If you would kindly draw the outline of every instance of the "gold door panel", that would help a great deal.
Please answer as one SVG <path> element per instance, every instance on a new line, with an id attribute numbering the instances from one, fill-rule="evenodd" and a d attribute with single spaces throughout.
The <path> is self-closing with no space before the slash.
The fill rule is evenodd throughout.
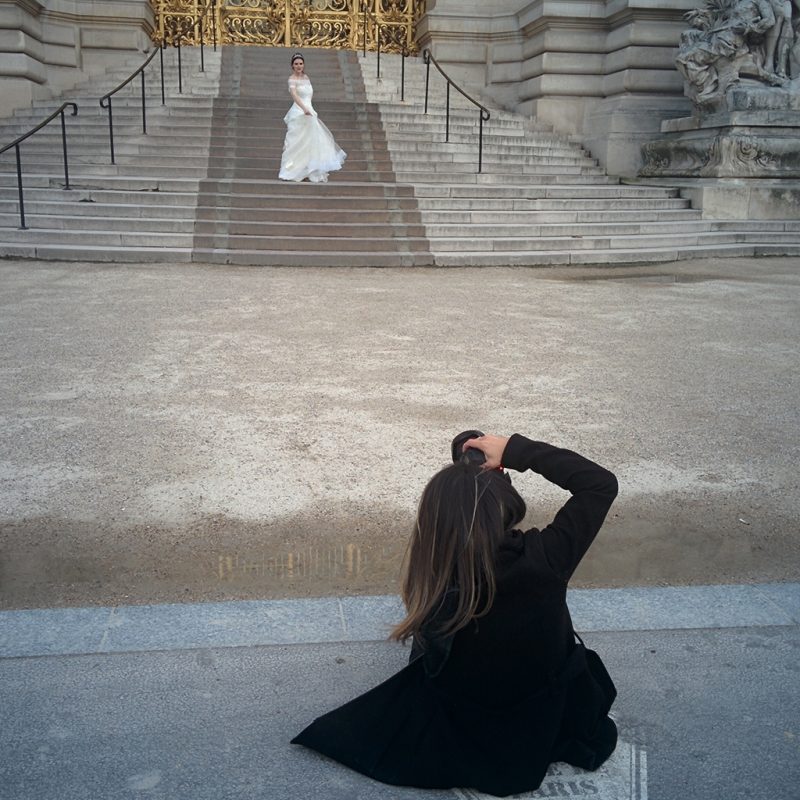
<path id="1" fill-rule="evenodd" d="M 425 0 L 215 0 L 152 0 L 156 18 L 155 40 L 174 44 L 177 32 L 183 31 L 181 42 L 187 44 L 199 44 L 200 26 L 191 24 L 203 16 L 203 37 L 206 44 L 211 43 L 215 31 L 218 43 L 296 47 L 324 47 L 342 49 L 377 49 L 379 36 L 382 51 L 401 52 L 404 46 L 410 54 L 416 52 L 416 24 L 425 12 Z"/>

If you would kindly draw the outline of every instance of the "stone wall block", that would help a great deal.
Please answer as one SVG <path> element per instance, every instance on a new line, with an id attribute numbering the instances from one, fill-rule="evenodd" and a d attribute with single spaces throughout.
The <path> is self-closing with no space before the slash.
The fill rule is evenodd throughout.
<path id="1" fill-rule="evenodd" d="M 148 50 L 151 44 L 149 34 L 153 28 L 153 10 L 148 0 L 29 0 L 4 0 L 0 5 L 0 84 L 3 88 L 3 99 L 0 114 L 7 114 L 37 98 L 53 96 L 83 80 L 89 75 L 119 61 L 122 55 Z M 27 62 L 11 56 L 15 54 L 27 54 Z"/>
<path id="2" fill-rule="evenodd" d="M 43 63 L 25 53 L 21 52 L 0 55 L 0 66 L 3 78 L 22 79 L 28 80 L 38 84 L 43 84 L 46 80 L 46 69 Z M 2 106 L 5 110 L 5 101 Z"/>
<path id="3" fill-rule="evenodd" d="M 603 80 L 603 94 L 607 97 L 628 94 L 654 94 L 677 95 L 683 83 L 678 73 L 667 70 L 624 70 L 617 73 L 605 76 Z"/>
<path id="4" fill-rule="evenodd" d="M 675 47 L 655 47 L 631 46 L 611 52 L 605 56 L 603 63 L 603 70 L 607 73 L 618 72 L 625 69 L 664 70 L 675 73 L 674 62 L 676 51 Z"/>
<path id="5" fill-rule="evenodd" d="M 602 97 L 602 78 L 599 76 L 546 74 L 522 82 L 519 91 L 519 96 L 522 101 L 531 99 L 546 98 L 553 96 L 591 97 Z"/>
<path id="6" fill-rule="evenodd" d="M 0 59 L 12 54 L 22 54 L 38 60 L 42 60 L 44 56 L 44 48 L 40 40 L 20 30 L 0 30 Z M 2 74 L 2 61 L 0 61 L 0 74 Z"/>
<path id="7" fill-rule="evenodd" d="M 602 74 L 604 57 L 600 54 L 578 56 L 574 53 L 555 53 L 551 52 L 541 54 L 535 57 L 526 59 L 522 67 L 522 78 L 526 79 L 547 74 L 576 75 L 583 75 L 598 76 Z"/>
<path id="8" fill-rule="evenodd" d="M 572 27 L 547 27 L 530 36 L 525 38 L 522 47 L 523 57 L 527 59 L 545 53 L 554 53 L 559 52 L 581 54 L 606 53 L 606 34 L 604 30 L 592 28 L 583 30 Z"/>

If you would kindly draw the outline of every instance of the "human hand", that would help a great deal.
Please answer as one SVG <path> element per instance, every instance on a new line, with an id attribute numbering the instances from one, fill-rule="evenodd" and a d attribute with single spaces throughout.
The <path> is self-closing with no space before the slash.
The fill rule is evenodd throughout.
<path id="1" fill-rule="evenodd" d="M 495 469 L 502 466 L 502 457 L 509 438 L 490 434 L 480 437 L 467 440 L 464 444 L 462 449 L 472 448 L 480 450 L 484 453 L 486 460 L 482 466 L 483 469 Z"/>

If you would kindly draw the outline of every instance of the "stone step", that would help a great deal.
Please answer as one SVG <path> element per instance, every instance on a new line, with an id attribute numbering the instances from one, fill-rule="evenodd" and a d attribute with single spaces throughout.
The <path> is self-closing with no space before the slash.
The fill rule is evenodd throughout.
<path id="1" fill-rule="evenodd" d="M 373 243 L 401 237 L 409 239 L 422 239 L 426 234 L 425 227 L 419 223 L 411 223 L 399 220 L 392 223 L 383 222 L 377 223 L 359 222 L 358 217 L 352 218 L 345 222 L 319 222 L 312 216 L 303 217 L 296 215 L 292 222 L 265 220 L 243 220 L 239 218 L 218 222 L 212 220 L 195 222 L 195 231 L 199 238 L 203 236 L 216 237 L 223 236 L 257 238 L 261 239 L 284 238 L 293 233 L 298 234 L 296 238 L 311 242 L 316 240 L 365 239 Z"/>
<path id="2" fill-rule="evenodd" d="M 483 174 L 502 175 L 506 174 L 521 175 L 562 175 L 605 174 L 593 163 L 561 158 L 544 158 L 528 160 L 517 159 L 504 161 L 490 160 L 483 158 L 482 169 Z M 453 174 L 464 173 L 473 173 L 477 171 L 477 157 L 473 154 L 471 159 L 467 154 L 455 154 L 449 159 L 443 157 L 434 161 L 417 158 L 413 159 L 401 159 L 395 158 L 393 162 L 397 171 L 403 173 L 424 172 L 431 169 L 433 173 Z"/>
<path id="3" fill-rule="evenodd" d="M 469 239 L 465 246 L 475 246 L 477 239 L 503 241 L 505 246 L 509 240 L 526 241 L 539 238 L 576 238 L 638 235 L 669 236 L 675 231 L 674 223 L 657 220 L 641 221 L 605 221 L 588 222 L 583 220 L 551 223 L 542 221 L 525 225 L 493 224 L 473 223 L 466 225 L 432 223 L 425 219 L 425 232 L 433 240 L 439 241 L 447 239 Z M 680 227 L 681 235 L 693 235 L 715 231 L 713 222 L 697 218 L 693 220 L 683 220 Z M 736 235 L 737 231 L 730 231 L 731 235 Z M 504 249 L 514 249 L 510 246 Z"/>
<path id="4" fill-rule="evenodd" d="M 193 260 L 202 263 L 216 263 L 244 265 L 295 267 L 410 267 L 431 266 L 435 263 L 432 255 L 428 251 L 410 252 L 386 251 L 379 249 L 377 245 L 369 252 L 357 250 L 347 251 L 320 252 L 315 250 L 294 250 L 240 249 L 232 250 L 224 248 L 196 248 L 193 254 Z"/>
<path id="5" fill-rule="evenodd" d="M 566 144 L 542 144 L 526 140 L 515 144 L 501 144 L 489 141 L 484 141 L 483 148 L 484 157 L 491 156 L 497 157 L 512 158 L 519 156 L 534 156 L 538 157 L 561 156 L 567 156 L 573 158 L 590 158 L 586 153 Z M 475 142 L 465 142 L 422 141 L 413 139 L 405 140 L 394 139 L 388 147 L 391 153 L 398 155 L 421 153 L 429 157 L 443 153 L 462 152 L 473 154 L 478 150 Z"/>
<path id="6" fill-rule="evenodd" d="M 359 197 L 386 198 L 387 192 L 391 196 L 414 196 L 412 187 L 377 181 L 367 183 L 342 179 L 324 184 L 299 183 L 280 181 L 276 178 L 265 180 L 252 180 L 238 176 L 236 179 L 204 179 L 202 183 L 205 191 L 229 193 L 233 187 L 236 193 L 246 195 L 263 195 L 267 186 L 273 193 L 277 186 L 279 196 L 315 197 L 324 198 Z M 201 180 L 185 178 L 166 178 L 154 179 L 146 176 L 110 175 L 106 176 L 85 176 L 70 180 L 73 190 L 89 190 L 96 191 L 113 190 L 167 193 L 198 192 L 201 186 Z M 62 189 L 63 174 L 26 174 L 24 182 L 26 199 L 29 192 L 38 189 Z M 5 187 L 16 191 L 16 173 L 0 173 L 0 191 Z"/>
<path id="7" fill-rule="evenodd" d="M 195 225 L 193 209 L 182 218 L 162 218 L 150 216 L 92 216 L 77 214 L 41 214 L 26 207 L 26 226 L 33 231 L 68 231 L 72 234 L 82 231 L 93 233 L 101 229 L 105 232 L 125 232 L 136 230 L 157 233 L 178 233 L 191 235 L 194 231 Z M 13 228 L 19 225 L 19 214 L 0 211 L 0 228 Z"/>
<path id="8" fill-rule="evenodd" d="M 426 214 L 441 216 L 446 214 L 454 220 L 501 222 L 508 219 L 524 221 L 538 219 L 541 214 L 559 215 L 591 214 L 596 216 L 620 214 L 624 216 L 632 213 L 653 214 L 663 213 L 670 215 L 692 211 L 693 215 L 701 212 L 691 210 L 688 199 L 651 199 L 643 198 L 607 199 L 580 198 L 568 199 L 548 198 L 537 200 L 512 200 L 490 199 L 484 200 L 420 199 L 418 203 L 420 210 Z"/>
<path id="9" fill-rule="evenodd" d="M 33 243 L 10 243 L 0 234 L 0 258 L 9 258 L 66 261 L 113 262 L 118 263 L 173 263 L 192 262 L 193 247 L 145 246 L 123 246 L 97 245 L 87 242 L 76 244 L 62 242 L 55 244 Z"/>
<path id="10" fill-rule="evenodd" d="M 677 198 L 679 194 L 678 190 L 664 187 L 636 187 L 622 184 L 613 180 L 603 184 L 582 183 L 564 186 L 551 183 L 535 184 L 527 178 L 525 183 L 519 183 L 515 185 L 447 184 L 427 184 L 419 183 L 414 185 L 414 193 L 419 199 L 446 199 L 485 202 L 489 199 L 502 200 L 514 200 L 523 203 L 532 200 L 539 200 L 547 198 L 562 199 L 591 198 L 596 199 L 630 198 L 639 196 L 645 198 Z M 631 189 L 643 189 L 643 193 L 630 192 Z"/>
<path id="11" fill-rule="evenodd" d="M 277 198 L 271 203 L 261 207 L 245 208 L 227 206 L 164 205 L 148 205 L 129 203 L 115 204 L 77 201 L 72 203 L 39 202 L 26 199 L 25 207 L 27 220 L 36 217 L 54 222 L 52 227 L 63 227 L 60 223 L 56 226 L 56 219 L 125 219 L 136 225 L 138 218 L 159 220 L 216 220 L 221 218 L 247 222 L 296 223 L 298 209 L 302 209 L 312 216 L 315 223 L 334 223 L 340 227 L 354 220 L 361 224 L 372 223 L 388 224 L 396 221 L 408 224 L 420 224 L 421 217 L 412 201 L 391 201 L 399 207 L 374 210 L 370 203 L 355 204 L 339 202 L 333 209 L 322 204 L 317 208 L 309 209 L 308 204 L 298 201 L 285 207 L 284 198 Z M 0 197 L 0 226 L 16 227 L 19 219 L 16 199 L 7 200 Z M 197 195 L 190 195 L 191 200 L 197 200 Z"/>
<path id="12" fill-rule="evenodd" d="M 77 230 L 53 228 L 39 228 L 24 230 L 5 226 L 0 233 L 0 239 L 4 243 L 16 243 L 47 244 L 80 243 L 86 246 L 123 247 L 140 247 L 191 248 L 193 243 L 193 234 L 189 232 L 157 232 L 150 230 L 133 230 L 132 228 L 122 231 L 81 229 Z"/>
<path id="13" fill-rule="evenodd" d="M 436 265 L 450 267 L 512 266 L 583 266 L 600 265 L 615 266 L 654 263 L 665 263 L 688 259 L 720 257 L 756 257 L 772 255 L 800 255 L 800 245 L 786 245 L 774 246 L 758 243 L 735 243 L 685 247 L 645 248 L 640 247 L 621 249 L 570 251 L 558 249 L 549 251 L 531 251 L 480 253 L 460 253 L 438 254 L 434 256 Z"/>
<path id="14" fill-rule="evenodd" d="M 643 249 L 683 248 L 719 244 L 740 244 L 745 234 L 738 232 L 699 231 L 695 233 L 654 234 L 564 235 L 466 239 L 462 237 L 453 238 L 429 236 L 431 249 L 435 254 L 473 252 L 513 252 L 517 250 L 528 251 L 628 249 L 636 248 Z"/>
<path id="15" fill-rule="evenodd" d="M 197 250 L 223 248 L 235 250 L 268 251 L 292 251 L 296 250 L 321 253 L 335 253 L 343 251 L 369 253 L 375 250 L 379 251 L 392 242 L 384 238 L 378 243 L 371 237 L 362 238 L 350 236 L 305 236 L 305 231 L 301 231 L 303 235 L 292 235 L 290 231 L 280 235 L 269 236 L 254 234 L 250 235 L 234 234 L 229 235 L 199 234 L 195 236 L 194 245 Z M 406 236 L 398 231 L 397 240 L 406 252 L 428 252 L 427 238 Z"/>
<path id="16" fill-rule="evenodd" d="M 464 215 L 458 212 L 420 210 L 420 219 L 428 226 L 443 226 L 458 230 L 471 236 L 481 235 L 476 228 L 482 226 L 497 230 L 516 227 L 530 230 L 533 226 L 566 224 L 590 226 L 600 224 L 648 223 L 681 224 L 701 220 L 701 212 L 690 208 L 682 210 L 667 210 L 657 209 L 649 211 L 642 210 L 596 211 L 539 211 L 530 213 L 512 214 L 512 216 L 486 214 L 474 214 Z M 460 220 L 465 215 L 467 220 Z"/>
<path id="17" fill-rule="evenodd" d="M 396 166 L 395 171 L 398 181 L 415 184 L 427 183 L 460 184 L 505 184 L 518 185 L 520 180 L 519 173 L 500 174 L 494 173 L 477 173 L 477 162 L 474 172 L 438 172 L 404 171 Z M 580 185 L 613 183 L 615 179 L 609 177 L 599 171 L 594 174 L 579 172 L 572 174 L 566 173 L 556 169 L 548 170 L 543 169 L 540 174 L 526 173 L 524 178 L 532 184 L 537 183 L 574 184 Z"/>

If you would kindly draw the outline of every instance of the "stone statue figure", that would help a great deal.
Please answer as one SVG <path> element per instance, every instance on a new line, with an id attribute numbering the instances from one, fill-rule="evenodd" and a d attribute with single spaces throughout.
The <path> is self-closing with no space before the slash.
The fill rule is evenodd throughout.
<path id="1" fill-rule="evenodd" d="M 793 87 L 794 79 L 800 77 L 797 27 L 800 23 L 800 0 L 706 0 L 703 7 L 687 12 L 685 17 L 692 27 L 682 35 L 675 64 L 686 81 L 686 94 L 700 107 L 711 105 L 723 97 L 730 86 L 739 83 L 741 78 L 747 78 L 763 85 Z"/>

